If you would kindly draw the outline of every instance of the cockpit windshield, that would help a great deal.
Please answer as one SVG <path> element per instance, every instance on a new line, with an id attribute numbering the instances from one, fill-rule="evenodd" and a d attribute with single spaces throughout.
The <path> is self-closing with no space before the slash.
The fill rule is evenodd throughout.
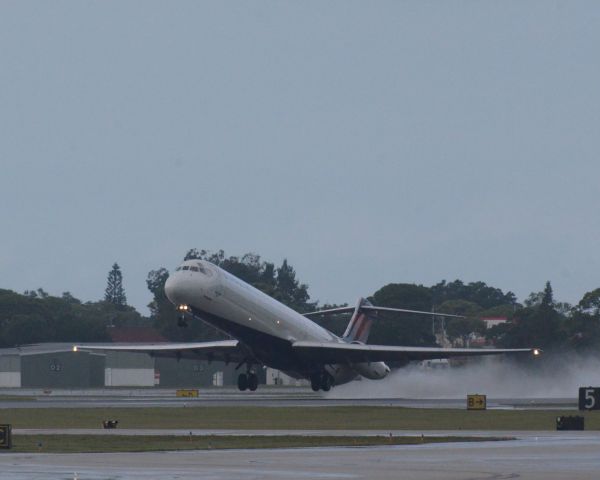
<path id="1" fill-rule="evenodd" d="M 198 270 L 204 274 L 208 273 L 207 272 L 201 263 L 196 264 L 198 265 Z"/>
<path id="2" fill-rule="evenodd" d="M 186 265 L 180 266 L 175 269 L 175 271 L 187 271 L 200 272 L 204 274 L 208 274 L 207 270 L 205 269 L 201 263 L 197 263 L 196 266 L 192 265 Z"/>

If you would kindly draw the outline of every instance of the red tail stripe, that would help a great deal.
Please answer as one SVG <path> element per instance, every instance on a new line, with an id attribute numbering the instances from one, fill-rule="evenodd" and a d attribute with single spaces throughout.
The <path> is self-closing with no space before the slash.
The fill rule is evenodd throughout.
<path id="1" fill-rule="evenodd" d="M 363 314 L 362 314 L 356 319 L 360 322 L 355 337 L 354 335 L 354 340 L 356 340 L 360 341 L 361 339 L 362 334 L 366 327 L 368 323 L 368 321 L 367 317 Z"/>

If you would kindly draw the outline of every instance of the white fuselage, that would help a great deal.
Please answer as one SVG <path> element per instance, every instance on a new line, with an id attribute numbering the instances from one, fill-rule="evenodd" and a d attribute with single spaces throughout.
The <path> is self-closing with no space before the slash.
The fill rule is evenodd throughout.
<path id="1" fill-rule="evenodd" d="M 246 343 L 246 338 L 255 334 L 291 344 L 297 341 L 336 342 L 345 342 L 341 338 L 255 288 L 209 262 L 201 260 L 189 260 L 182 263 L 174 273 L 170 275 L 165 285 L 165 292 L 170 301 L 176 305 L 187 305 L 201 317 L 237 339 Z M 337 384 L 348 382 L 359 374 L 368 378 L 377 379 L 385 377 L 390 369 L 382 362 L 356 364 L 351 368 L 345 365 L 327 365 L 323 368 L 333 376 Z M 267 352 L 262 355 L 261 360 L 267 365 L 276 367 L 276 362 L 269 362 L 268 347 Z M 296 376 L 301 376 L 291 368 L 286 373 Z"/>
<path id="2" fill-rule="evenodd" d="M 170 275 L 165 285 L 165 292 L 170 301 L 177 305 L 186 304 L 208 313 L 219 316 L 237 324 L 290 342 L 302 340 L 321 341 L 342 341 L 340 338 L 307 318 L 248 284 L 242 281 L 218 267 L 206 261 L 192 260 L 183 263 L 181 267 L 201 267 L 205 271 L 179 270 Z"/>

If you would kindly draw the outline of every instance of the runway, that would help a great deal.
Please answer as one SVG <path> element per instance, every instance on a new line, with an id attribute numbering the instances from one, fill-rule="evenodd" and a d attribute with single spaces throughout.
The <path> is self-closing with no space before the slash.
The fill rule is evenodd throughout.
<path id="1" fill-rule="evenodd" d="M 327 479 L 478 480 L 528 479 L 533 480 L 579 480 L 596 478 L 600 469 L 600 432 L 581 432 L 576 435 L 570 433 L 539 436 L 529 433 L 517 440 L 504 442 L 433 444 L 413 446 L 264 450 L 244 450 L 102 454 L 0 454 L 0 468 L 3 480 L 54 480 L 58 479 L 97 480 L 122 480 L 155 479 L 168 480 L 209 479 L 213 480 L 296 479 Z"/>
<path id="2" fill-rule="evenodd" d="M 439 480 L 567 479 L 595 479 L 600 469 L 600 432 L 510 431 L 495 432 L 483 431 L 335 430 L 148 429 L 14 429 L 14 435 L 68 434 L 103 435 L 200 435 L 369 435 L 418 436 L 424 433 L 428 436 L 482 436 L 499 435 L 517 439 L 499 442 L 433 444 L 406 446 L 236 450 L 136 453 L 70 454 L 17 454 L 9 452 L 0 453 L 0 477 L 4 480 L 71 480 L 208 479 L 215 480 L 243 479 L 366 479 Z M 240 392 L 233 389 L 214 389 L 200 392 L 199 398 L 177 398 L 174 390 L 162 389 L 34 390 L 0 391 L 0 408 L 181 407 L 242 406 L 295 406 L 308 407 L 335 406 L 397 406 L 421 408 L 465 408 L 465 398 L 429 399 L 391 398 L 347 399 L 317 394 L 307 389 L 265 389 L 254 393 Z M 539 408 L 572 409 L 576 406 L 573 398 L 488 399 L 488 408 L 504 409 Z"/>
<path id="3" fill-rule="evenodd" d="M 12 430 L 14 435 L 88 435 L 119 436 L 210 436 L 304 436 L 314 437 L 325 436 L 391 436 L 400 437 L 405 436 L 412 437 L 424 435 L 430 437 L 440 436 L 481 437 L 528 438 L 565 437 L 565 432 L 544 430 L 536 431 L 527 430 L 519 431 L 491 430 L 423 430 L 373 429 L 310 430 L 294 429 L 147 429 L 143 428 L 135 429 L 120 428 L 114 429 L 92 428 L 46 428 L 24 429 L 16 428 Z M 600 436 L 600 431 L 571 431 L 567 435 L 572 439 Z"/>
<path id="4" fill-rule="evenodd" d="M 443 398 L 429 399 L 372 397 L 368 398 L 338 398 L 333 391 L 327 395 L 313 392 L 308 388 L 267 388 L 253 392 L 241 392 L 232 388 L 216 388 L 201 390 L 198 398 L 177 398 L 175 389 L 102 389 L 76 390 L 64 389 L 52 390 L 30 389 L 0 389 L 0 408 L 104 408 L 117 407 L 121 408 L 160 407 L 258 406 L 275 407 L 369 406 L 389 406 L 413 408 L 441 408 L 464 409 L 466 404 L 466 395 L 462 398 Z M 578 406 L 575 398 L 488 398 L 488 409 L 572 409 Z"/>

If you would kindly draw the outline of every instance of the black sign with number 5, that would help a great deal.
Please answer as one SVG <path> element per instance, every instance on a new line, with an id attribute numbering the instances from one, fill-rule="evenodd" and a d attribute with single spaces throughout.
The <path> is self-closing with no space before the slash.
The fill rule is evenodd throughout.
<path id="1" fill-rule="evenodd" d="M 579 387 L 579 410 L 600 410 L 600 387 Z"/>

